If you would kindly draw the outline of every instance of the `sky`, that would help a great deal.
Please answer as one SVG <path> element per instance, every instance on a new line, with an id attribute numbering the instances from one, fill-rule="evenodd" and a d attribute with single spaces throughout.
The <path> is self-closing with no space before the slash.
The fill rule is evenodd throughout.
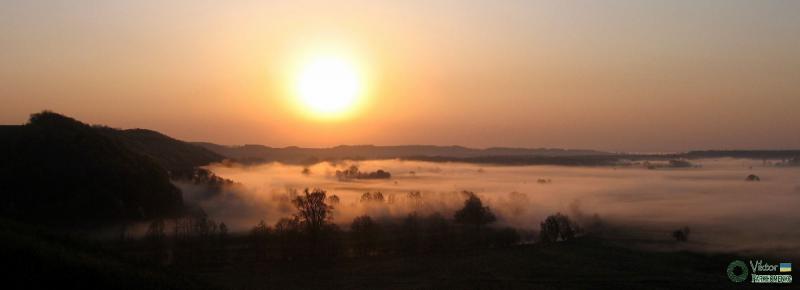
<path id="1" fill-rule="evenodd" d="M 49 109 L 87 122 L 121 128 L 149 128 L 186 141 L 316 147 L 355 144 L 397 145 L 402 144 L 579 148 L 617 151 L 658 152 L 703 149 L 800 149 L 800 1 L 278 1 L 0 1 L 0 124 L 22 124 L 31 113 Z M 300 104 L 291 84 L 299 65 L 319 53 L 338 55 L 353 65 L 363 81 L 359 101 L 342 118 L 319 118 Z"/>

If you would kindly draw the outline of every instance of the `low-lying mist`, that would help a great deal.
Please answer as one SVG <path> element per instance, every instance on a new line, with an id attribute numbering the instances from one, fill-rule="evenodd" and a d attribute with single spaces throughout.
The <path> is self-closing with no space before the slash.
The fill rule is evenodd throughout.
<path id="1" fill-rule="evenodd" d="M 200 205 L 212 219 L 225 222 L 233 231 L 246 231 L 262 220 L 271 224 L 294 213 L 290 195 L 306 188 L 322 188 L 341 200 L 334 207 L 333 222 L 347 228 L 355 217 L 367 214 L 378 220 L 403 217 L 412 212 L 423 214 L 438 212 L 449 217 L 462 206 L 465 198 L 462 191 L 474 191 L 498 217 L 498 225 L 510 226 L 523 230 L 538 230 L 540 222 L 548 215 L 559 212 L 578 218 L 597 214 L 609 228 L 606 234 L 619 241 L 674 248 L 670 235 L 671 231 L 684 226 L 692 228 L 690 242 L 679 247 L 701 250 L 780 255 L 800 253 L 800 212 L 795 210 L 800 203 L 800 168 L 766 166 L 760 161 L 736 159 L 697 160 L 698 168 L 648 170 L 638 167 L 490 166 L 455 163 L 438 163 L 392 160 L 347 162 L 337 164 L 321 163 L 312 166 L 304 173 L 304 167 L 274 163 L 255 166 L 215 165 L 209 167 L 216 175 L 239 182 L 214 198 L 200 198 L 201 189 L 188 185 L 181 185 L 186 200 Z M 363 171 L 385 170 L 393 174 L 391 179 L 341 181 L 335 177 L 335 171 L 355 164 Z M 382 192 L 385 202 L 361 202 L 363 192 Z M 749 174 L 758 175 L 762 181 L 744 181 Z M 419 192 L 422 198 L 417 198 L 409 192 Z"/>

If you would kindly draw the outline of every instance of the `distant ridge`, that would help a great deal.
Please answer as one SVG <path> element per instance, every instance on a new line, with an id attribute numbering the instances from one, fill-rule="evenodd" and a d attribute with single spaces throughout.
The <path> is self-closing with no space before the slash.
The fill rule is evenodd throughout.
<path id="1" fill-rule="evenodd" d="M 233 160 L 244 163 L 280 162 L 290 164 L 311 164 L 323 161 L 383 159 L 400 159 L 439 162 L 459 162 L 483 164 L 525 165 L 609 166 L 621 164 L 625 161 L 718 158 L 782 159 L 785 165 L 793 166 L 800 164 L 800 150 L 717 150 L 691 151 L 683 153 L 655 153 L 651 154 L 635 153 L 617 153 L 589 150 L 542 148 L 521 148 L 495 147 L 479 149 L 458 146 L 410 145 L 388 146 L 362 145 L 343 145 L 327 148 L 303 148 L 294 146 L 279 148 L 257 145 L 228 146 L 204 142 L 193 143 Z"/>
<path id="2" fill-rule="evenodd" d="M 455 158 L 470 158 L 500 156 L 574 157 L 579 156 L 599 156 L 614 155 L 611 153 L 592 150 L 584 150 L 539 148 L 533 149 L 527 148 L 494 147 L 483 149 L 479 149 L 457 146 L 411 145 L 389 146 L 361 145 L 343 145 L 327 148 L 304 148 L 292 146 L 281 148 L 276 148 L 260 145 L 228 146 L 202 142 L 196 142 L 195 144 L 227 157 L 246 163 L 270 162 L 274 161 L 286 163 L 304 164 L 327 160 L 336 160 L 351 159 L 355 160 L 430 157 Z"/>

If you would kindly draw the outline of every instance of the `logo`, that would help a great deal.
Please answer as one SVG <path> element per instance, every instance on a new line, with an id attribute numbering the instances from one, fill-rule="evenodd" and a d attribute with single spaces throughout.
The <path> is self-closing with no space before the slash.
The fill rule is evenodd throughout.
<path id="1" fill-rule="evenodd" d="M 728 265 L 727 270 L 727 275 L 730 280 L 735 283 L 741 283 L 747 281 L 749 276 L 750 283 L 777 283 L 788 284 L 792 283 L 792 277 L 789 273 L 791 272 L 791 263 L 787 263 L 771 264 L 762 260 L 749 260 L 749 266 L 743 261 L 739 260 L 735 260 Z"/>
<path id="2" fill-rule="evenodd" d="M 727 268 L 727 274 L 730 280 L 735 283 L 739 283 L 746 280 L 749 273 L 748 272 L 747 265 L 742 260 L 737 260 L 730 263 Z"/>

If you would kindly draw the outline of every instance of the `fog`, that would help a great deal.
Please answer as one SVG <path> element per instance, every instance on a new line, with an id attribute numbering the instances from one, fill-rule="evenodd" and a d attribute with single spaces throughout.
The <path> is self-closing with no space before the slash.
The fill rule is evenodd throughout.
<path id="1" fill-rule="evenodd" d="M 464 202 L 463 190 L 475 192 L 498 217 L 497 225 L 505 225 L 528 231 L 538 230 L 539 224 L 547 215 L 561 211 L 579 220 L 596 214 L 606 227 L 602 234 L 615 241 L 662 249 L 682 249 L 796 256 L 800 251 L 800 212 L 795 210 L 800 203 L 800 168 L 776 167 L 762 161 L 734 159 L 711 159 L 695 161 L 699 168 L 649 170 L 639 166 L 619 168 L 600 167 L 528 166 L 487 166 L 457 163 L 438 163 L 392 160 L 344 162 L 338 164 L 320 163 L 309 167 L 310 174 L 302 174 L 304 167 L 274 163 L 252 166 L 218 164 L 209 167 L 215 174 L 239 182 L 221 195 L 210 199 L 202 199 L 197 196 L 198 188 L 182 185 L 187 202 L 199 204 L 212 219 L 225 222 L 235 231 L 245 231 L 262 219 L 270 225 L 294 212 L 289 201 L 293 192 L 308 188 L 321 188 L 340 197 L 340 202 L 334 205 L 334 222 L 346 228 L 355 216 L 366 214 L 378 219 L 390 219 L 416 212 L 423 214 L 438 212 L 450 217 Z M 341 181 L 335 178 L 334 171 L 356 164 L 363 171 L 386 170 L 392 173 L 392 179 Z M 691 227 L 690 243 L 671 243 L 670 232 L 682 226 Z M 360 202 L 361 193 L 368 192 L 383 192 L 386 202 Z M 762 178 L 760 182 L 747 182 L 745 176 L 755 174 Z M 408 196 L 411 191 L 420 191 L 422 198 L 417 200 Z"/>

